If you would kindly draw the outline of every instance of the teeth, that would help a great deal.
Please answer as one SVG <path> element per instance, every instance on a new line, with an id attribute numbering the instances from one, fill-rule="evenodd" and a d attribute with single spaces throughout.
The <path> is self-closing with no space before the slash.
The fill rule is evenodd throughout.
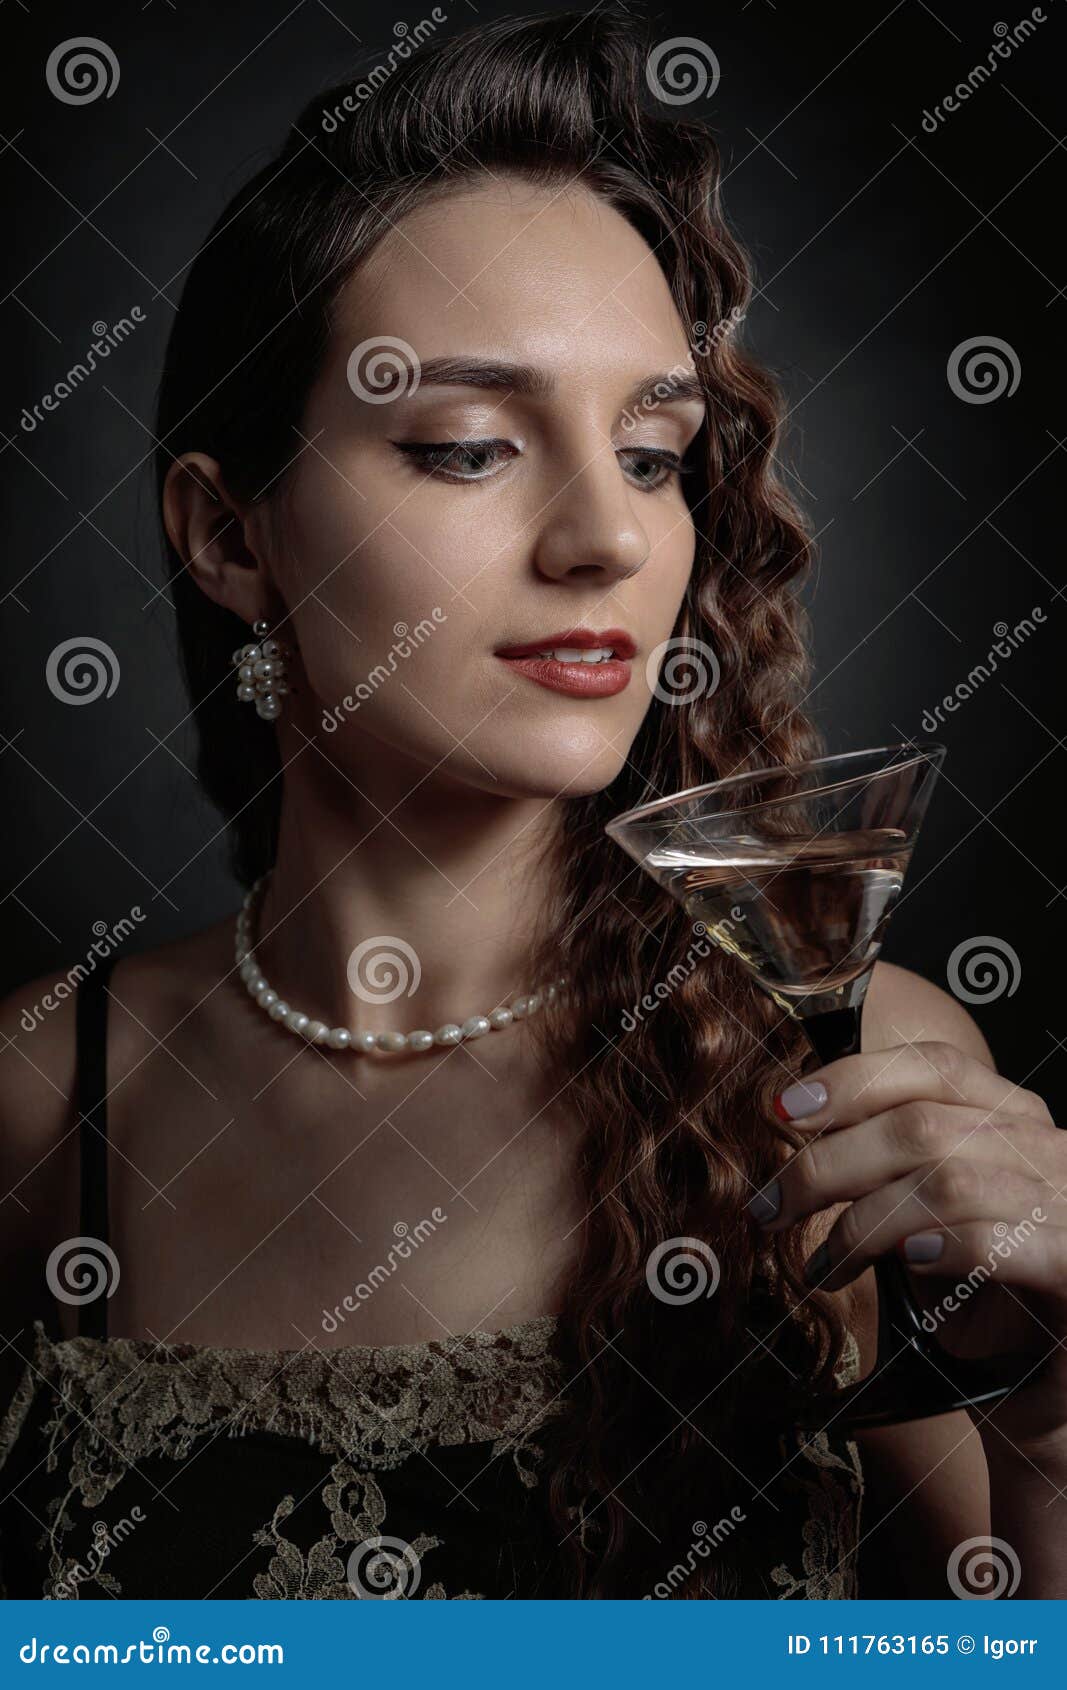
<path id="1" fill-rule="evenodd" d="M 565 662 L 599 663 L 609 660 L 613 655 L 613 648 L 591 648 L 587 649 L 569 648 L 557 648 L 538 652 L 539 656 Z"/>

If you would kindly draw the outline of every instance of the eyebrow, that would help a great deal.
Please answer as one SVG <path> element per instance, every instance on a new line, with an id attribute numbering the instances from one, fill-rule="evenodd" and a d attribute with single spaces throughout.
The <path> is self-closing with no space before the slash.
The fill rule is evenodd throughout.
<path id="1" fill-rule="evenodd" d="M 495 391 L 506 391 L 537 399 L 551 398 L 556 392 L 558 385 L 554 377 L 533 366 L 503 362 L 473 357 L 442 357 L 427 360 L 419 366 L 419 386 L 467 386 Z M 698 376 L 676 369 L 643 377 L 631 390 L 626 399 L 626 407 L 635 408 L 647 403 L 667 404 L 690 401 L 706 404 L 706 396 Z"/>

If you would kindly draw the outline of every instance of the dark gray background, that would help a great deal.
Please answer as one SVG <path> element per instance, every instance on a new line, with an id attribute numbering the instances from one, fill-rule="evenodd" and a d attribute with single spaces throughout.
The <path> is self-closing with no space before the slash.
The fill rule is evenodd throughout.
<path id="1" fill-rule="evenodd" d="M 1028 9 L 913 0 L 841 8 L 734 0 L 662 10 L 660 37 L 697 36 L 715 52 L 722 74 L 715 94 L 678 109 L 711 116 L 726 154 L 726 206 L 756 260 L 761 289 L 746 336 L 782 377 L 791 407 L 787 456 L 821 538 L 813 595 L 818 677 L 811 705 L 837 751 L 924 733 L 923 716 L 989 652 L 995 628 L 1042 608 L 1048 620 L 947 722 L 949 757 L 886 954 L 944 984 L 949 955 L 963 941 L 989 934 L 1019 957 L 1018 988 L 973 1009 L 1005 1071 L 1054 1100 L 1065 1072 L 1058 956 L 1062 945 L 1063 627 L 1063 396 L 1065 151 L 1060 138 L 1067 4 L 1045 0 L 1045 21 L 932 136 L 921 121 Z M 186 267 L 223 202 L 275 146 L 309 93 L 380 57 L 399 18 L 413 27 L 430 10 L 285 0 L 219 5 L 182 0 L 75 6 L 5 3 L 0 14 L 3 53 L 0 464 L 4 535 L 0 613 L 3 988 L 82 960 L 98 923 L 110 926 L 138 904 L 149 916 L 132 943 L 154 945 L 235 908 L 216 818 L 189 773 L 193 750 L 177 666 L 172 612 L 163 597 L 148 455 L 156 376 Z M 80 107 L 56 101 L 43 74 L 51 47 L 76 34 L 105 38 L 121 64 L 114 95 Z M 108 641 L 122 668 L 114 695 L 78 708 L 48 690 L 45 663 L 59 642 L 87 634 Z M 1022 372 L 1017 391 L 986 404 L 965 403 L 949 389 L 946 362 L 960 342 L 989 334 L 1010 343 Z M 147 320 L 102 369 L 29 435 L 18 419 L 90 345 L 93 321 L 113 322 L 137 304 Z M 465 2 L 446 9 L 451 29 L 517 9 Z"/>

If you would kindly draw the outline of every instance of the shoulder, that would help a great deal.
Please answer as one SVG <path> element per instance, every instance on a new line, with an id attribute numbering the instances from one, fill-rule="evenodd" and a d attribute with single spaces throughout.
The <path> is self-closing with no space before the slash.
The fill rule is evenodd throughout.
<path id="1" fill-rule="evenodd" d="M 77 1167 L 77 1009 L 81 988 L 94 972 L 83 960 L 26 982 L 0 999 L 0 1248 L 7 1257 L 24 1239 L 65 1235 L 55 1231 L 60 1213 L 69 1220 L 68 1232 L 78 1219 L 72 1196 Z M 223 923 L 187 937 L 143 952 L 116 957 L 108 985 L 107 1080 L 109 1097 L 125 1084 L 182 1019 L 190 1016 L 218 978 L 218 958 L 224 952 Z"/>
<path id="2" fill-rule="evenodd" d="M 863 1039 L 865 1049 L 887 1049 L 904 1043 L 933 1042 L 949 1043 L 990 1066 L 995 1065 L 989 1046 L 974 1020 L 961 1003 L 947 992 L 919 974 L 887 962 L 880 961 L 875 964 L 864 1010 Z"/>
<path id="3" fill-rule="evenodd" d="M 26 982 L 0 1000 L 0 1210 L 3 1214 L 5 1235 L 9 1237 L 25 1207 L 18 1188 L 56 1150 L 73 1123 L 74 1107 L 76 989 L 67 976 L 47 975 Z"/>
<path id="4" fill-rule="evenodd" d="M 0 1338 L 0 1384 L 5 1402 L 14 1388 L 22 1361 L 32 1353 L 31 1322 L 50 1313 L 45 1270 L 48 1251 L 56 1242 L 77 1233 L 77 1143 L 74 1095 L 76 990 L 55 996 L 56 975 L 33 978 L 0 1000 Z"/>

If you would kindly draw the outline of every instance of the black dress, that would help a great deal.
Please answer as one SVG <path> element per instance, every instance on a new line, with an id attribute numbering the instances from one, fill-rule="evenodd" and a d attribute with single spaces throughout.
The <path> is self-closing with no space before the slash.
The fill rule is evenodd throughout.
<path id="1" fill-rule="evenodd" d="M 534 1318 L 500 1330 L 406 1345 L 263 1351 L 107 1337 L 107 1296 L 79 1304 L 79 1335 L 70 1339 L 36 1321 L 31 1346 L 17 1338 L 27 1366 L 0 1426 L 0 1592 L 7 1597 L 53 1598 L 458 1599 L 564 1597 L 560 1530 L 547 1511 L 538 1434 L 565 1399 L 565 1381 L 554 1347 L 555 1317 Z M 760 1558 L 739 1596 L 799 1598 L 853 1598 L 863 1477 L 855 1443 L 826 1432 L 799 1446 L 781 1445 L 784 1475 L 776 1490 L 773 1530 L 760 1536 Z M 106 1166 L 106 964 L 78 987 L 77 1043 L 82 1235 L 96 1251 L 108 1241 Z M 851 1340 L 839 1382 L 855 1374 L 859 1356 Z M 632 1595 L 673 1595 L 685 1566 L 661 1588 Z M 711 1521 L 719 1511 L 710 1500 L 695 1509 Z"/>

